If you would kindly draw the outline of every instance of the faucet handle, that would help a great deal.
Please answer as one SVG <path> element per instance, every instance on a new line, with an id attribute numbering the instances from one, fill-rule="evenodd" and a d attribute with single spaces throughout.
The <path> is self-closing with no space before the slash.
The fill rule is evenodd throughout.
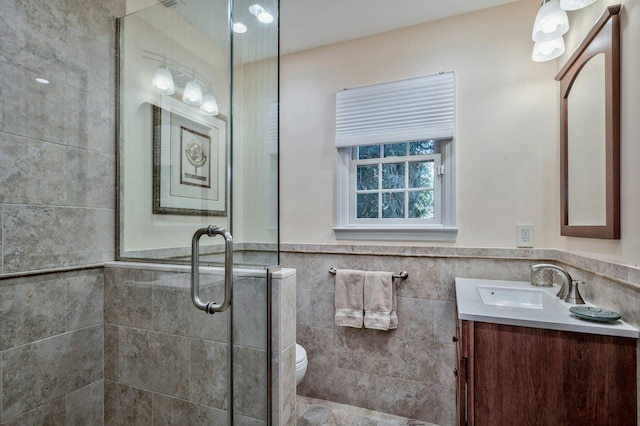
<path id="1" fill-rule="evenodd" d="M 576 280 L 572 280 L 568 294 L 564 300 L 565 302 L 573 304 L 585 304 L 585 303 L 579 292 L 578 286 L 585 283 L 582 281 Z"/>
<path id="2" fill-rule="evenodd" d="M 531 269 L 531 284 L 534 286 L 547 287 L 551 287 L 553 284 L 553 270 L 548 268 L 541 268 L 537 269 L 533 267 Z"/>

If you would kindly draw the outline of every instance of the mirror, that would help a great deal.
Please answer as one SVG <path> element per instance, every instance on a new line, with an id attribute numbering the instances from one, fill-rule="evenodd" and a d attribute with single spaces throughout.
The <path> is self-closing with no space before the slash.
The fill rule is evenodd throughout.
<path id="1" fill-rule="evenodd" d="M 556 77 L 560 82 L 561 104 L 560 115 L 561 145 L 561 235 L 566 236 L 611 239 L 620 239 L 620 119 L 619 115 L 620 93 L 619 15 L 621 5 L 608 7 Z"/>
<path id="2" fill-rule="evenodd" d="M 568 225 L 573 226 L 589 225 L 606 226 L 606 152 L 605 148 L 606 132 L 605 87 L 605 62 L 603 53 L 599 53 L 588 60 L 576 78 L 572 87 L 568 94 L 568 138 L 567 142 L 568 158 L 568 203 L 571 207 L 568 211 Z"/>

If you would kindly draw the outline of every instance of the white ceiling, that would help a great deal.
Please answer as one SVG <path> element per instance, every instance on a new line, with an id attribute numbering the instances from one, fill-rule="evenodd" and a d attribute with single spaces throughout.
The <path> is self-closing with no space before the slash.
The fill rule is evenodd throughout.
<path id="1" fill-rule="evenodd" d="M 286 54 L 341 42 L 422 23 L 513 2 L 518 0 L 280 0 L 280 54 Z M 163 0 L 174 4 L 171 8 L 213 40 L 217 40 L 222 44 L 227 44 L 226 8 L 229 0 Z M 237 40 L 237 54 L 242 62 L 254 61 L 275 55 L 277 51 L 270 49 L 265 49 L 270 43 L 254 43 L 261 51 L 242 48 L 253 44 L 241 44 L 243 38 L 256 37 L 260 40 L 265 40 L 270 37 L 274 29 L 271 25 L 255 24 L 255 19 L 248 12 L 249 4 L 258 3 L 273 13 L 277 7 L 277 0 L 234 0 L 234 16 L 236 20 L 244 22 L 251 26 L 248 32 Z M 162 0 L 127 0 L 127 14 L 133 13 L 147 8 L 162 1 Z"/>
<path id="2" fill-rule="evenodd" d="M 281 55 L 340 42 L 413 25 L 512 2 L 517 0 L 280 0 L 280 43 Z"/>

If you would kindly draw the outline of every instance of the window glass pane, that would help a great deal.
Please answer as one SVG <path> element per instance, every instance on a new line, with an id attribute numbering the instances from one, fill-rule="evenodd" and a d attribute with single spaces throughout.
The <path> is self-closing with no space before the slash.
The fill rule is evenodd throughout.
<path id="1" fill-rule="evenodd" d="M 404 218 L 404 202 L 405 192 L 393 192 L 391 193 L 382 193 L 382 218 Z"/>
<path id="2" fill-rule="evenodd" d="M 366 194 L 357 194 L 357 218 L 378 218 L 378 193 L 370 193 Z"/>
<path id="3" fill-rule="evenodd" d="M 407 143 L 397 143 L 395 144 L 385 144 L 384 147 L 384 157 L 405 156 L 406 156 Z"/>
<path id="4" fill-rule="evenodd" d="M 400 189 L 405 187 L 405 163 L 390 163 L 388 164 L 382 164 L 382 189 Z"/>
<path id="5" fill-rule="evenodd" d="M 378 164 L 370 165 L 357 166 L 357 190 L 374 190 L 378 189 Z"/>
<path id="6" fill-rule="evenodd" d="M 380 158 L 380 145 L 372 145 L 370 146 L 362 146 L 358 147 L 358 159 L 363 159 Z"/>
<path id="7" fill-rule="evenodd" d="M 411 142 L 409 147 L 410 155 L 426 155 L 435 153 L 435 140 L 427 140 L 425 141 Z"/>
<path id="8" fill-rule="evenodd" d="M 409 197 L 408 218 L 417 218 L 424 219 L 433 218 L 434 214 L 434 191 L 430 190 L 428 191 L 417 191 L 409 193 Z"/>
<path id="9" fill-rule="evenodd" d="M 424 162 L 409 162 L 409 188 L 433 188 L 434 172 L 434 161 L 426 161 Z"/>

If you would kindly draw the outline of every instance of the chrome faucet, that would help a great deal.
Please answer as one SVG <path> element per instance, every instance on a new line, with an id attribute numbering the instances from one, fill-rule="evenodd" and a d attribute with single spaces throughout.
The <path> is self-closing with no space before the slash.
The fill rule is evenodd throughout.
<path id="1" fill-rule="evenodd" d="M 540 285 L 538 284 L 533 284 L 536 280 L 535 279 L 536 273 L 541 272 L 547 269 L 555 271 L 559 273 L 562 279 L 562 285 L 559 291 L 556 296 L 563 300 L 565 300 L 569 295 L 569 290 L 571 285 L 573 281 L 571 277 L 568 272 L 564 269 L 558 266 L 551 264 L 537 264 L 531 266 L 532 281 L 532 285 Z"/>
<path id="2" fill-rule="evenodd" d="M 578 288 L 579 284 L 584 284 L 584 282 L 576 280 L 573 280 L 568 294 L 564 301 L 568 303 L 575 304 L 585 304 L 585 303 L 580 294 Z"/>

